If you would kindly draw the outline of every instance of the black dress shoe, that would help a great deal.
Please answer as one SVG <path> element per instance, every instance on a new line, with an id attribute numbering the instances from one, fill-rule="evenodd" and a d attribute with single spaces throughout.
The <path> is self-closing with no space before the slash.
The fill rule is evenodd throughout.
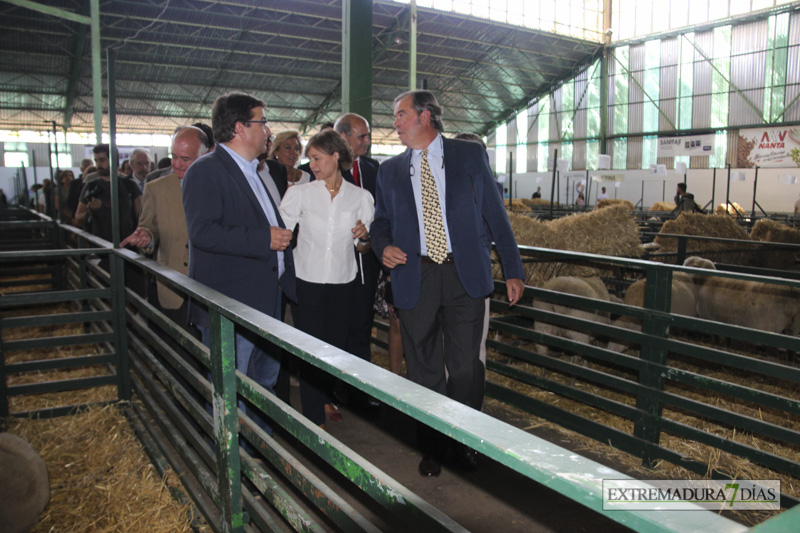
<path id="1" fill-rule="evenodd" d="M 478 456 L 477 452 L 462 444 L 457 444 L 455 448 L 455 458 L 458 465 L 464 470 L 468 472 L 474 472 L 478 467 Z"/>
<path id="2" fill-rule="evenodd" d="M 434 477 L 439 476 L 441 469 L 440 461 L 434 455 L 424 455 L 419 464 L 418 471 L 422 477 Z"/>

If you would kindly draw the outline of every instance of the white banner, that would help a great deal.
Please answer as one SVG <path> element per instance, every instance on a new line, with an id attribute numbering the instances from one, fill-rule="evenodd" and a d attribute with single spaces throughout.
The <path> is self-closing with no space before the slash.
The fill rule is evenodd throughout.
<path id="1" fill-rule="evenodd" d="M 715 138 L 715 134 L 706 134 L 702 135 L 681 136 L 673 137 L 658 137 L 657 157 L 689 156 L 707 156 L 712 154 L 714 150 Z"/>
<path id="2" fill-rule="evenodd" d="M 783 168 L 800 167 L 800 128 L 795 128 L 746 129 L 740 130 L 737 146 L 736 167 L 741 168 L 764 167 Z"/>

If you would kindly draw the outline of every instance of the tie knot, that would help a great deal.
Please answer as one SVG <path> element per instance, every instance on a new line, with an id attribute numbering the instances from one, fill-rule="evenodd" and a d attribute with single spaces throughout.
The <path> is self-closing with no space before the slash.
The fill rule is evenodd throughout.
<path id="1" fill-rule="evenodd" d="M 429 149 L 427 148 L 421 151 L 421 155 L 422 159 L 423 159 L 427 160 L 427 156 Z"/>

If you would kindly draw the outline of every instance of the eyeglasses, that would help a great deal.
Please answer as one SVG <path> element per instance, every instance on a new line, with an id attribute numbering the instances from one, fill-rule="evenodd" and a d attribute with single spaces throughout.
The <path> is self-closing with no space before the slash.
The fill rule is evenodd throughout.
<path id="1" fill-rule="evenodd" d="M 266 118 L 265 118 L 261 120 L 252 120 L 244 121 L 244 123 L 249 125 L 250 124 L 254 123 L 259 124 L 263 127 L 267 127 L 265 126 L 269 123 L 268 122 Z"/>

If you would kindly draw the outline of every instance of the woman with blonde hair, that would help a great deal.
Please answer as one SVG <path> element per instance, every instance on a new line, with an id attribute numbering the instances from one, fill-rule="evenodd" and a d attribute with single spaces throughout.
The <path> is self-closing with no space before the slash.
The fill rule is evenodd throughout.
<path id="1" fill-rule="evenodd" d="M 290 186 L 306 183 L 310 182 L 310 173 L 299 170 L 295 167 L 299 160 L 302 152 L 302 140 L 298 131 L 294 130 L 285 130 L 276 134 L 269 152 L 269 158 L 277 161 L 285 166 L 287 170 L 287 179 L 289 188 Z"/>

